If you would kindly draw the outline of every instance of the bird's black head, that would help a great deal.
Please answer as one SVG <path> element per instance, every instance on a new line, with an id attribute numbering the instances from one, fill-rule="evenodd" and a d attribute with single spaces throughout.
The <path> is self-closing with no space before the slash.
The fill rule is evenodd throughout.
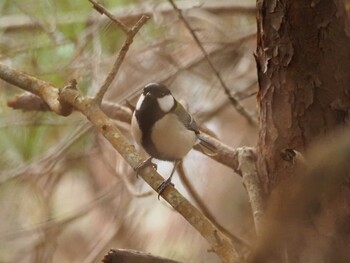
<path id="1" fill-rule="evenodd" d="M 139 127 L 142 132 L 142 145 L 151 156 L 157 156 L 157 152 L 152 142 L 151 135 L 152 130 L 155 123 L 176 107 L 176 102 L 168 88 L 164 85 L 159 83 L 149 83 L 144 87 L 143 92 L 140 97 L 136 105 L 135 114 Z"/>
<path id="2" fill-rule="evenodd" d="M 171 95 L 171 93 L 169 89 L 164 85 L 160 83 L 149 83 L 144 87 L 143 94 L 144 96 L 149 95 L 156 98 L 162 98 L 168 95 Z"/>

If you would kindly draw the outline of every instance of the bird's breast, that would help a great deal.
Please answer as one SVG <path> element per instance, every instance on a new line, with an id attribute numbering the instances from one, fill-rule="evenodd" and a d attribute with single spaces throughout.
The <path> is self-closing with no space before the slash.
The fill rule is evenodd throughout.
<path id="1" fill-rule="evenodd" d="M 196 142 L 197 138 L 195 132 L 187 129 L 175 114 L 169 113 L 164 116 L 160 119 L 154 123 L 151 134 L 151 139 L 153 143 L 156 150 L 160 156 L 153 156 L 156 158 L 164 160 L 178 160 L 183 158 L 192 148 Z"/>

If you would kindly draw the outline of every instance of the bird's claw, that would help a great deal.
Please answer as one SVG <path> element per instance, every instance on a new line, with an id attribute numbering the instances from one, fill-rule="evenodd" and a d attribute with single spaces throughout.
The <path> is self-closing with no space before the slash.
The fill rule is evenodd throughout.
<path id="1" fill-rule="evenodd" d="M 170 179 L 172 178 L 169 178 L 167 179 L 161 183 L 157 189 L 158 195 L 158 201 L 160 198 L 160 196 L 168 186 L 174 186 L 174 185 L 171 181 Z"/>
<path id="2" fill-rule="evenodd" d="M 152 158 L 148 158 L 139 165 L 134 169 L 136 173 L 136 177 L 138 178 L 139 173 L 145 168 L 148 166 L 152 166 L 156 171 L 157 169 L 157 164 L 156 164 L 152 162 Z"/>

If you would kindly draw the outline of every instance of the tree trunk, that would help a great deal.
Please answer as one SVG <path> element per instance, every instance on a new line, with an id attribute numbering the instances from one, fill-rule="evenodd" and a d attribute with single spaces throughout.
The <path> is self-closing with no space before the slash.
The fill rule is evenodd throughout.
<path id="1" fill-rule="evenodd" d="M 350 21 L 346 12 L 346 1 L 338 0 L 257 0 L 258 14 L 257 18 L 258 30 L 256 58 L 257 62 L 259 85 L 260 129 L 257 153 L 258 157 L 257 166 L 260 180 L 265 192 L 266 208 L 270 205 L 273 195 L 286 180 L 294 180 L 295 167 L 293 163 L 283 161 L 280 154 L 283 149 L 290 148 L 303 152 L 317 139 L 328 134 L 339 127 L 344 127 L 347 121 L 350 101 Z M 280 262 L 318 262 L 350 262 L 350 207 L 349 186 L 344 183 L 328 193 L 337 194 L 331 205 L 319 197 L 317 204 L 317 220 L 314 211 L 303 215 L 303 226 L 293 233 L 285 233 L 284 250 L 276 252 L 279 256 L 274 259 Z"/>

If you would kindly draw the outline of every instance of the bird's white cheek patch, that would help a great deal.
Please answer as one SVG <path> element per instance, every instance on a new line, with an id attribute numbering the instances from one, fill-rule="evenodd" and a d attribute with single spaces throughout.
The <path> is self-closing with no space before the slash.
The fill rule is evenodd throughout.
<path id="1" fill-rule="evenodd" d="M 160 109 L 164 112 L 168 112 L 173 108 L 175 101 L 174 103 L 174 99 L 172 95 L 167 95 L 162 98 L 158 98 L 158 102 Z"/>
<path id="2" fill-rule="evenodd" d="M 143 102 L 145 98 L 146 97 L 142 94 L 139 99 L 136 105 L 136 110 L 139 110 L 140 109 Z"/>

